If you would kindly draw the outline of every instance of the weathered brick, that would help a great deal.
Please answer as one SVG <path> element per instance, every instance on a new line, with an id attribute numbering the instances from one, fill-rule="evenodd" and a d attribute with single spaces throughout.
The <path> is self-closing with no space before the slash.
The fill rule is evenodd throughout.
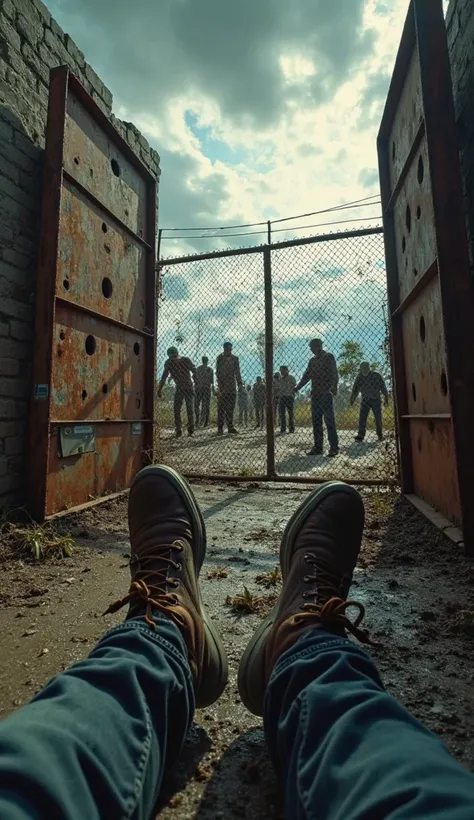
<path id="1" fill-rule="evenodd" d="M 25 448 L 25 441 L 23 436 L 16 436 L 5 439 L 5 453 L 7 456 L 12 455 L 16 455 L 22 452 Z"/>
<path id="2" fill-rule="evenodd" d="M 79 67 L 84 68 L 85 60 L 83 52 L 78 48 L 76 44 L 67 32 L 64 37 L 66 48 L 69 53 L 78 65 Z"/>
<path id="3" fill-rule="evenodd" d="M 23 64 L 20 52 L 8 41 L 0 42 L 0 57 L 6 64 L 17 72 L 22 72 Z"/>
<path id="4" fill-rule="evenodd" d="M 35 284 L 35 277 L 36 267 L 35 263 L 31 260 L 29 266 L 22 269 L 13 266 L 9 264 L 1 257 L 11 249 L 5 248 L 0 248 L 0 271 L 2 279 L 0 279 L 0 291 L 3 300 L 4 294 L 2 291 L 4 290 L 6 281 L 15 286 L 19 287 L 24 292 L 32 291 Z M 0 305 L 0 314 L 1 312 L 1 303 Z"/>
<path id="5" fill-rule="evenodd" d="M 0 150 L 3 143 L 7 144 L 13 141 L 13 128 L 11 124 L 3 119 L 0 119 Z"/>
<path id="6" fill-rule="evenodd" d="M 0 38 L 2 42 L 8 43 L 19 52 L 21 47 L 21 40 L 19 35 L 15 28 L 11 24 L 7 18 L 3 13 L 0 13 Z"/>
<path id="7" fill-rule="evenodd" d="M 92 88 L 91 96 L 95 103 L 107 117 L 110 113 L 110 109 L 104 102 L 99 94 Z"/>
<path id="8" fill-rule="evenodd" d="M 20 171 L 16 166 L 11 163 L 7 163 L 0 165 L 0 176 L 11 181 L 11 182 L 17 186 L 20 184 Z M 2 182 L 0 179 L 0 191 L 2 186 Z"/>
<path id="9" fill-rule="evenodd" d="M 20 485 L 20 476 L 11 473 L 6 475 L 5 475 L 0 478 L 0 494 L 5 494 L 14 490 L 18 489 Z"/>
<path id="10" fill-rule="evenodd" d="M 30 10 L 30 15 L 27 17 L 20 13 L 17 15 L 16 26 L 21 38 L 26 40 L 34 47 L 36 47 L 43 37 L 44 27 L 43 22 L 39 19 L 31 14 L 31 3 L 27 3 Z"/>
<path id="11" fill-rule="evenodd" d="M 51 16 L 51 21 L 50 26 L 52 33 L 56 39 L 63 43 L 64 43 L 65 35 L 63 30 L 55 20 Z"/>
<path id="12" fill-rule="evenodd" d="M 21 361 L 30 360 L 32 355 L 32 345 L 24 342 L 7 338 L 2 343 L 1 351 L 3 356 L 9 358 L 16 358 Z M 2 414 L 0 410 L 0 417 Z"/>
<path id="13" fill-rule="evenodd" d="M 1 321 L 0 322 L 0 337 L 8 337 L 9 335 L 9 324 L 5 322 Z M 2 350 L 3 348 L 3 342 L 2 344 Z"/>
<path id="14" fill-rule="evenodd" d="M 5 419 L 13 419 L 17 418 L 17 407 L 16 402 L 10 399 L 0 399 L 0 418 Z"/>
<path id="15" fill-rule="evenodd" d="M 7 195 L 20 204 L 27 208 L 30 207 L 34 207 L 35 203 L 32 199 L 31 195 L 25 192 L 12 182 L 3 177 L 2 179 L 1 186 L 2 194 Z"/>
<path id="16" fill-rule="evenodd" d="M 12 266 L 21 270 L 30 265 L 31 261 L 31 258 L 29 254 L 19 252 L 13 248 L 0 248 L 0 269 L 1 275 L 11 280 L 14 274 L 17 277 L 21 278 L 21 274 L 17 269 L 13 274 L 10 270 L 8 276 L 5 272 L 8 266 Z"/>
<path id="17" fill-rule="evenodd" d="M 23 43 L 22 48 L 22 54 L 26 64 L 45 82 L 49 82 L 49 69 L 41 60 L 38 56 L 36 49 L 36 47 L 32 47 L 29 43 Z"/>
<path id="18" fill-rule="evenodd" d="M 8 466 L 8 462 L 6 457 L 2 456 L 1 458 L 0 456 L 0 477 L 2 477 L 9 473 Z M 1 423 L 0 425 L 0 430 L 1 428 Z"/>
<path id="19" fill-rule="evenodd" d="M 5 398 L 10 398 L 19 399 L 26 398 L 29 392 L 29 381 L 22 379 L 10 377 L 0 377 L 0 394 Z"/>
<path id="20" fill-rule="evenodd" d="M 26 154 L 33 160 L 38 161 L 42 159 L 43 155 L 43 150 L 29 137 L 19 131 L 14 131 L 14 142 L 17 149 Z"/>
<path id="21" fill-rule="evenodd" d="M 95 91 L 101 96 L 104 88 L 104 85 L 96 73 L 87 62 L 85 65 L 85 75 L 90 84 Z"/>
<path id="22" fill-rule="evenodd" d="M 51 22 L 51 16 L 48 10 L 44 4 L 39 0 L 31 0 L 32 5 L 35 7 L 39 15 L 48 26 Z"/>
<path id="23" fill-rule="evenodd" d="M 7 358 L 0 358 L 0 376 L 15 376 L 19 374 L 20 370 L 20 364 L 17 359 Z M 0 433 L 0 437 L 8 433 Z M 13 435 L 10 432 L 8 435 Z"/>
<path id="24" fill-rule="evenodd" d="M 17 421 L 2 421 L 0 424 L 0 438 L 4 438 L 23 435 L 25 431 L 23 424 Z"/>
<path id="25" fill-rule="evenodd" d="M 28 322 L 33 320 L 33 309 L 32 305 L 26 304 L 10 299 L 2 299 L 0 306 L 0 312 L 8 316 Z"/>
<path id="26" fill-rule="evenodd" d="M 21 322 L 14 320 L 10 320 L 10 336 L 14 339 L 25 341 L 32 339 L 34 334 L 34 327 L 33 322 L 27 323 Z"/>

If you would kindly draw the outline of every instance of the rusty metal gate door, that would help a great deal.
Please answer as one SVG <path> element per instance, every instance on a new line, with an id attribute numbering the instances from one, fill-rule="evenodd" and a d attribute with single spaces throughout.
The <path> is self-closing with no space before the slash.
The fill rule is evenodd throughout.
<path id="1" fill-rule="evenodd" d="M 37 520 L 127 487 L 134 473 L 146 462 L 153 450 L 153 405 L 155 370 L 155 259 L 156 181 L 67 68 L 61 67 L 51 73 L 46 149 L 41 238 L 37 281 L 36 336 L 31 424 L 29 508 Z"/>
<path id="2" fill-rule="evenodd" d="M 447 40 L 441 0 L 411 0 L 378 139 L 378 149 L 384 219 L 389 306 L 391 317 L 393 362 L 403 491 L 418 496 L 457 525 L 462 525 L 467 550 L 474 551 L 474 506 L 472 499 L 474 477 L 474 306 L 465 223 Z"/>

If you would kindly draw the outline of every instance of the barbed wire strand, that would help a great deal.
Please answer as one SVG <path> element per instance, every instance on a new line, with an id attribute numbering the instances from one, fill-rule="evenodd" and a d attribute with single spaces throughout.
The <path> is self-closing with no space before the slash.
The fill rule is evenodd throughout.
<path id="1" fill-rule="evenodd" d="M 309 225 L 296 226 L 289 228 L 282 228 L 272 231 L 272 235 L 277 233 L 307 229 L 358 222 L 369 221 L 377 221 L 382 219 L 382 214 L 368 217 L 352 218 L 354 219 L 334 221 Z M 186 236 L 174 236 L 170 237 L 162 236 L 162 240 L 191 239 L 203 239 L 228 238 L 244 236 L 253 236 L 267 234 L 267 230 L 260 230 L 262 231 L 243 232 L 227 234 L 213 234 Z"/>

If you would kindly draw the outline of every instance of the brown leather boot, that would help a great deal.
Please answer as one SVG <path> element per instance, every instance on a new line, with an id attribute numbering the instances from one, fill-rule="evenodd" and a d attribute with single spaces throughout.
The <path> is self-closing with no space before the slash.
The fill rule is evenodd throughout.
<path id="1" fill-rule="evenodd" d="M 153 612 L 162 612 L 174 621 L 182 633 L 186 644 L 195 686 L 196 703 L 198 707 L 208 706 L 218 699 L 226 684 L 228 673 L 226 654 L 215 626 L 208 619 L 201 599 L 198 576 L 206 554 L 206 535 L 204 521 L 189 484 L 173 469 L 160 465 L 143 468 L 136 476 L 130 490 L 128 512 L 131 547 L 131 583 L 128 595 L 108 608 L 107 613 L 114 612 L 129 603 L 127 618 L 141 616 L 154 628 L 159 629 L 152 618 Z"/>
<path id="2" fill-rule="evenodd" d="M 367 634 L 358 628 L 365 612 L 361 603 L 346 601 L 359 552 L 364 522 L 364 507 L 359 492 L 339 480 L 325 484 L 310 494 L 289 520 L 283 535 L 280 551 L 283 586 L 276 605 L 254 634 L 245 651 L 239 667 L 238 684 L 243 703 L 253 714 L 262 715 L 266 687 L 272 670 L 278 658 L 307 631 L 319 627 L 341 635 L 347 630 L 364 642 L 370 642 Z M 354 624 L 347 618 L 346 608 L 353 605 L 360 611 Z"/>

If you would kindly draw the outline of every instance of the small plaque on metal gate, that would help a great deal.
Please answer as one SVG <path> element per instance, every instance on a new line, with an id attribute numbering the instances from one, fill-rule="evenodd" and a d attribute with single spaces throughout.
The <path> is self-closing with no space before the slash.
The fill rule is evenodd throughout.
<path id="1" fill-rule="evenodd" d="M 143 431 L 143 424 L 140 422 L 135 422 L 133 423 L 132 424 L 132 435 L 141 435 Z"/>
<path id="2" fill-rule="evenodd" d="M 48 398 L 49 394 L 49 389 L 48 384 L 35 384 L 34 395 L 35 400 L 44 400 Z"/>
<path id="3" fill-rule="evenodd" d="M 95 452 L 95 430 L 93 425 L 68 425 L 59 427 L 59 432 L 62 457 L 72 456 L 90 452 Z"/>

